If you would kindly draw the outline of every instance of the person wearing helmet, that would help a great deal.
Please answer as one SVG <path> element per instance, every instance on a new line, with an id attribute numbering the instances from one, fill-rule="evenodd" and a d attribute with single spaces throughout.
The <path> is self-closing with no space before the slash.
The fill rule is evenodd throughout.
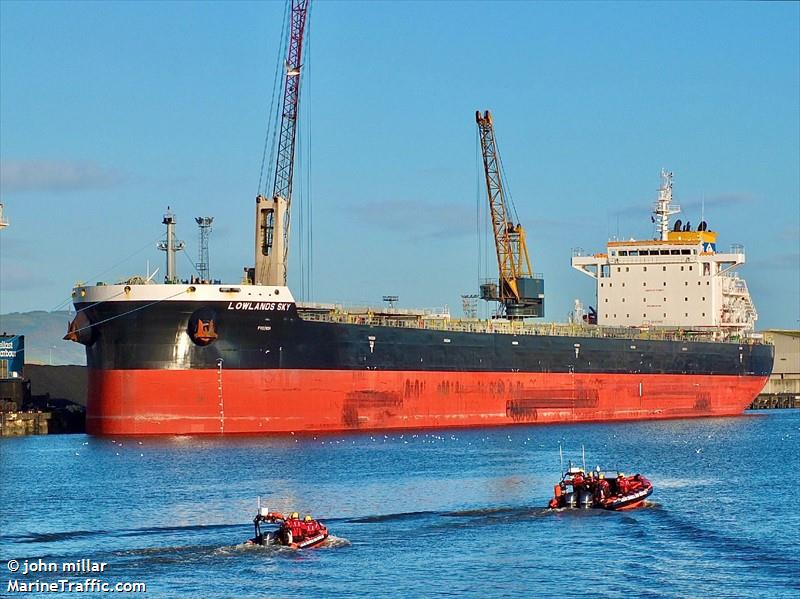
<path id="1" fill-rule="evenodd" d="M 286 529 L 291 533 L 290 540 L 288 544 L 301 541 L 304 535 L 303 525 L 300 519 L 299 513 L 295 511 L 291 513 L 289 517 L 285 522 Z"/>
<path id="2" fill-rule="evenodd" d="M 312 536 L 318 532 L 320 528 L 319 523 L 314 520 L 310 514 L 307 514 L 304 518 L 303 525 L 303 529 L 306 536 Z"/>

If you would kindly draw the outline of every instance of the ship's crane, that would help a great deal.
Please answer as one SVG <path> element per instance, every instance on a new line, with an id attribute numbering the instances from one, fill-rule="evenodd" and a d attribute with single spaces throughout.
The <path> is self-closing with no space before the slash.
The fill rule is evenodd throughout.
<path id="1" fill-rule="evenodd" d="M 256 217 L 255 269 L 251 279 L 255 284 L 282 286 L 286 284 L 287 273 L 289 226 L 298 111 L 299 106 L 303 43 L 309 4 L 310 0 L 291 0 L 291 5 L 281 115 L 274 183 L 271 196 L 259 194 L 256 199 L 257 212 Z"/>
<path id="2" fill-rule="evenodd" d="M 496 249 L 499 274 L 498 283 L 485 283 L 481 285 L 481 298 L 487 301 L 498 301 L 506 317 L 513 319 L 544 316 L 544 279 L 533 275 L 526 243 L 525 231 L 521 224 L 516 224 L 511 220 L 505 199 L 500 160 L 495 139 L 492 114 L 487 110 L 483 115 L 478 111 L 476 117 L 480 137 L 490 213 Z"/>

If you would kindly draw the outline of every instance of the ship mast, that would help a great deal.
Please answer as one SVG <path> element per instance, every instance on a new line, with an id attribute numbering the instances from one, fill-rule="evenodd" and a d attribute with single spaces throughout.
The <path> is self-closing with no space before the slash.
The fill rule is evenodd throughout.
<path id="1" fill-rule="evenodd" d="M 274 183 L 271 198 L 259 194 L 256 199 L 256 226 L 254 283 L 260 285 L 285 285 L 287 278 L 289 224 L 298 112 L 300 93 L 300 79 L 303 43 L 309 0 L 291 0 L 288 47 L 285 65 L 284 89 L 281 111 L 281 118 Z"/>
<path id="2" fill-rule="evenodd" d="M 158 249 L 166 252 L 166 268 L 165 283 L 177 283 L 178 279 L 176 265 L 176 258 L 177 252 L 183 250 L 184 246 L 184 242 L 176 239 L 175 232 L 176 219 L 174 214 L 168 206 L 167 212 L 165 214 L 162 222 L 166 227 L 166 238 L 157 244 Z"/>
<path id="3" fill-rule="evenodd" d="M 499 284 L 488 283 L 481 285 L 481 298 L 488 301 L 498 301 L 508 318 L 540 317 L 544 316 L 544 282 L 541 277 L 535 278 L 531 271 L 531 265 L 526 243 L 525 232 L 521 224 L 515 224 L 511 219 L 507 208 L 503 186 L 499 154 L 497 149 L 492 114 L 487 110 L 483 115 L 478 111 L 476 117 L 480 138 L 489 206 L 495 243 L 499 275 Z"/>
<path id="4" fill-rule="evenodd" d="M 672 181 L 673 173 L 662 168 L 661 171 L 661 177 L 662 183 L 659 189 L 659 194 L 658 199 L 655 203 L 653 209 L 661 241 L 667 241 L 670 227 L 669 217 L 680 212 L 680 206 L 676 205 L 671 205 L 672 197 L 672 189 L 673 185 Z"/>

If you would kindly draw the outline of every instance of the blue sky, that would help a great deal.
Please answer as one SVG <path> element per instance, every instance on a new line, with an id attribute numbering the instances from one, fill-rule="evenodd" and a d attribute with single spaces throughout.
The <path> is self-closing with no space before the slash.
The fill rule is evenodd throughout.
<path id="1" fill-rule="evenodd" d="M 593 304 L 593 282 L 568 266 L 573 247 L 600 252 L 610 235 L 643 238 L 653 235 L 649 214 L 663 166 L 675 171 L 675 198 L 684 208 L 683 220 L 699 221 L 701 206 L 723 249 L 736 242 L 746 245 L 748 264 L 742 269 L 760 314 L 759 327 L 800 327 L 800 5 L 796 3 L 687 3 L 317 2 L 312 9 L 309 50 L 304 67 L 300 162 L 295 187 L 294 233 L 313 231 L 313 277 L 295 246 L 289 280 L 296 295 L 318 300 L 379 303 L 383 294 L 398 294 L 402 306 L 447 306 L 460 315 L 460 293 L 477 292 L 478 279 L 495 266 L 475 216 L 485 200 L 477 162 L 474 110 L 491 108 L 510 191 L 528 238 L 535 270 L 546 277 L 547 319 L 564 321 L 575 297 Z M 62 303 L 77 280 L 114 281 L 165 263 L 154 243 L 163 236 L 162 214 L 171 205 L 191 259 L 197 261 L 196 215 L 215 216 L 210 259 L 213 277 L 236 282 L 252 260 L 253 212 L 284 9 L 283 3 L 215 2 L 2 2 L 0 9 L 0 193 L 11 227 L 0 233 L 0 312 L 51 309 Z M 312 226 L 299 208 L 311 198 Z M 183 276 L 192 274 L 189 259 L 178 258 Z"/>

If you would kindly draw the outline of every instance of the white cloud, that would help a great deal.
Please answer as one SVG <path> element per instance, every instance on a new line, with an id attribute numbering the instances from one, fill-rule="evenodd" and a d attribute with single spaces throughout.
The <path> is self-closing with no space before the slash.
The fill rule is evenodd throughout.
<path id="1" fill-rule="evenodd" d="M 64 192 L 106 188 L 116 185 L 123 180 L 123 175 L 118 171 L 104 167 L 92 162 L 37 160 L 2 160 L 0 164 L 0 189 L 3 193 L 38 192 Z"/>

